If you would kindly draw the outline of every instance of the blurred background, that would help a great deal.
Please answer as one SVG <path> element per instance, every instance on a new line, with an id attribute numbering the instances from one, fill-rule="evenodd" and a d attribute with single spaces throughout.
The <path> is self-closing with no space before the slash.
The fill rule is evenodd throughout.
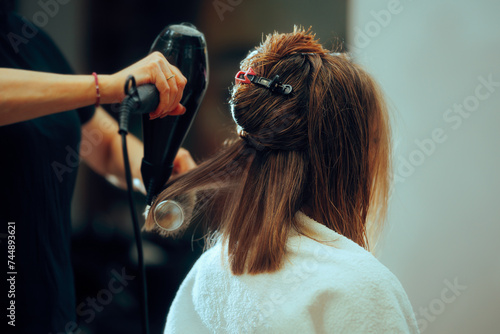
<path id="1" fill-rule="evenodd" d="M 380 0 L 322 1 L 276 0 L 260 1 L 238 0 L 186 0 L 182 1 L 136 0 L 74 0 L 34 1 L 22 0 L 17 3 L 19 13 L 31 20 L 43 13 L 49 18 L 43 27 L 53 38 L 78 73 L 113 73 L 146 56 L 154 39 L 163 28 L 171 23 L 192 22 L 206 35 L 210 65 L 210 88 L 184 145 L 198 162 L 214 153 L 234 131 L 227 104 L 228 91 L 241 60 L 267 33 L 292 31 L 294 24 L 312 27 L 326 47 L 337 47 L 339 42 L 375 77 L 385 91 L 393 117 L 395 180 L 388 221 L 377 251 L 380 260 L 400 279 L 408 294 L 422 333 L 498 333 L 500 302 L 500 144 L 500 44 L 498 39 L 500 2 L 485 0 L 474 1 L 458 0 Z M 86 306 L 88 298 L 94 298 L 108 285 L 112 270 L 134 273 L 136 264 L 131 221 L 125 192 L 113 187 L 82 164 L 73 203 L 73 251 L 78 303 Z M 179 240 L 165 239 L 152 234 L 144 234 L 149 292 L 152 333 L 161 333 L 170 303 L 180 283 L 203 249 L 202 232 L 198 222 Z M 140 331 L 137 279 L 99 309 L 92 320 L 84 313 L 80 319 L 82 333 L 136 333 Z M 133 134 L 141 137 L 140 118 L 131 121 Z M 138 212 L 143 212 L 145 198 L 138 194 L 136 200 Z M 48 14 L 44 4 L 55 3 L 57 9 Z"/>

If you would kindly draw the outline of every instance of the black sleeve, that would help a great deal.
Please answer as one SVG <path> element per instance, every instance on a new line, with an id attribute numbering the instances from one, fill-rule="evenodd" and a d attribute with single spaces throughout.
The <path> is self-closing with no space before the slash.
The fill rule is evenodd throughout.
<path id="1" fill-rule="evenodd" d="M 53 40 L 44 31 L 40 29 L 40 38 L 42 45 L 47 46 L 46 50 L 50 52 L 49 58 L 53 60 L 54 71 L 51 71 L 55 73 L 66 74 L 75 74 L 75 73 L 71 66 Z M 89 121 L 93 116 L 95 112 L 95 106 L 92 105 L 76 109 L 82 125 Z"/>
<path id="2" fill-rule="evenodd" d="M 93 116 L 95 112 L 95 106 L 91 105 L 93 106 L 89 106 L 77 109 L 77 112 L 80 119 L 80 121 L 82 125 L 89 121 Z"/>
<path id="3" fill-rule="evenodd" d="M 23 20 L 20 16 L 14 13 L 10 13 L 8 17 L 9 31 L 2 31 L 0 38 L 0 67 L 4 67 L 24 69 L 62 74 L 75 74 L 69 63 L 55 43 L 44 31 L 27 20 Z M 77 110 L 82 125 L 92 118 L 96 108 L 92 105 L 77 109 Z M 27 30 L 31 33 L 29 35 L 25 34 Z"/>

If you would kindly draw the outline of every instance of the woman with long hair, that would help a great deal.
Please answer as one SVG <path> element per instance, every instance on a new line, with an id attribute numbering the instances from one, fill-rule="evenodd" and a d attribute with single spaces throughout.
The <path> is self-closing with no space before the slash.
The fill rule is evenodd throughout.
<path id="1" fill-rule="evenodd" d="M 325 50 L 309 30 L 295 28 L 292 33 L 271 35 L 242 61 L 231 95 L 230 106 L 240 137 L 229 143 L 217 154 L 194 169 L 172 180 L 153 202 L 146 219 L 146 229 L 164 231 L 166 217 L 156 214 L 169 201 L 177 201 L 182 207 L 188 221 L 194 212 L 207 208 L 211 216 L 209 228 L 212 247 L 202 255 L 181 286 L 169 312 L 165 333 L 308 333 L 312 332 L 359 333 L 417 333 L 418 329 L 408 298 L 397 278 L 368 252 L 385 218 L 391 179 L 390 160 L 390 130 L 388 113 L 381 92 L 372 78 L 346 55 Z"/>

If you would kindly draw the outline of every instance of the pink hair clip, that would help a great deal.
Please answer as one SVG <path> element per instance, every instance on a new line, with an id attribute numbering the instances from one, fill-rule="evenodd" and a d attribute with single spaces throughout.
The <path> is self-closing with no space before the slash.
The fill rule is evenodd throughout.
<path id="1" fill-rule="evenodd" d="M 235 79 L 235 83 L 241 83 L 250 84 L 252 79 L 256 76 L 256 75 L 252 68 L 250 66 L 247 71 L 240 71 L 236 74 Z M 250 78 L 248 77 L 250 74 Z"/>
<path id="2" fill-rule="evenodd" d="M 293 89 L 291 85 L 283 84 L 279 81 L 279 76 L 277 75 L 272 79 L 262 77 L 258 77 L 251 67 L 246 71 L 240 71 L 236 74 L 235 79 L 235 84 L 241 83 L 248 84 L 253 83 L 264 87 L 270 90 L 274 93 L 278 93 L 283 95 L 287 95 L 291 93 Z"/>

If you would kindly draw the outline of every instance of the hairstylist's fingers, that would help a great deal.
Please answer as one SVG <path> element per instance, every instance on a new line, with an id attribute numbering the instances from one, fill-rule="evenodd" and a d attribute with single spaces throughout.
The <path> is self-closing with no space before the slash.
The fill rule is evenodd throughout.
<path id="1" fill-rule="evenodd" d="M 179 103 L 176 108 L 167 114 L 163 116 L 160 117 L 163 118 L 167 116 L 176 116 L 184 114 L 186 112 L 186 108 L 182 105 Z"/>
<path id="2" fill-rule="evenodd" d="M 173 70 L 173 66 L 171 65 L 165 60 L 165 62 L 160 63 L 162 72 L 164 75 L 167 83 L 169 87 L 168 96 L 168 102 L 160 109 L 163 114 L 171 111 L 176 108 L 176 107 L 179 102 L 175 102 L 179 91 L 175 78 L 176 76 Z M 162 98 L 166 98 L 166 96 L 160 96 L 160 101 Z"/>
<path id="3" fill-rule="evenodd" d="M 178 68 L 172 65 L 171 65 L 170 69 L 175 76 L 175 80 L 178 90 L 178 91 L 173 102 L 173 106 L 178 106 L 182 98 L 183 94 L 183 92 L 187 83 L 187 80 L 182 74 Z"/>
<path id="4" fill-rule="evenodd" d="M 185 113 L 186 109 L 183 105 L 179 104 L 178 104 L 176 108 L 170 112 L 167 113 L 156 111 L 154 113 L 150 113 L 149 115 L 149 119 L 151 120 L 159 118 L 164 118 L 168 116 L 176 116 L 181 115 Z"/>
<path id="5" fill-rule="evenodd" d="M 102 78 L 102 102 L 112 103 L 121 101 L 124 97 L 123 86 L 128 76 L 133 75 L 138 86 L 150 83 L 154 84 L 158 90 L 160 95 L 160 100 L 157 108 L 154 112 L 150 114 L 152 118 L 166 116 L 170 112 L 175 110 L 177 114 L 182 113 L 179 106 L 186 83 L 186 79 L 176 67 L 170 64 L 163 54 L 156 51 L 125 69 L 110 76 Z"/>
<path id="6" fill-rule="evenodd" d="M 159 93 L 160 100 L 157 108 L 153 114 L 156 115 L 160 115 L 165 112 L 174 107 L 171 105 L 176 95 L 172 96 L 172 85 L 169 84 L 169 80 L 166 80 L 173 74 L 169 71 L 165 75 L 163 67 L 161 64 L 158 64 L 158 68 L 156 73 L 154 75 L 154 81 Z M 177 93 L 175 90 L 175 94 Z M 176 90 L 178 89 L 175 87 Z"/>

